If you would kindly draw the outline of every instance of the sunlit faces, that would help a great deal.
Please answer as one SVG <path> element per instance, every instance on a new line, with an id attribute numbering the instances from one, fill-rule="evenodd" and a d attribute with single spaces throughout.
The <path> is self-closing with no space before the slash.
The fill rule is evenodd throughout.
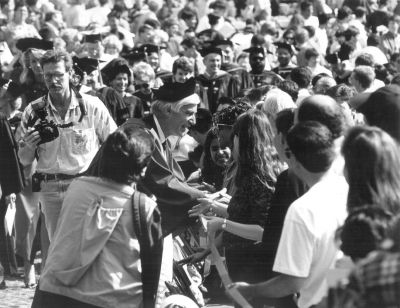
<path id="1" fill-rule="evenodd" d="M 192 73 L 190 72 L 185 71 L 180 68 L 178 68 L 176 72 L 173 76 L 175 82 L 183 83 L 187 81 L 191 76 L 192 78 Z"/>
<path id="2" fill-rule="evenodd" d="M 30 54 L 29 57 L 29 65 L 32 70 L 35 74 L 36 75 L 42 75 L 43 73 L 42 67 L 41 67 L 39 59 L 37 58 L 32 54 Z"/>
<path id="3" fill-rule="evenodd" d="M 190 127 L 196 123 L 196 117 L 195 117 L 197 110 L 197 104 L 190 104 L 182 106 L 179 112 L 171 110 L 169 118 L 167 122 L 169 126 L 170 135 L 180 136 L 181 137 L 188 133 Z"/>
<path id="4" fill-rule="evenodd" d="M 99 74 L 98 70 L 94 70 L 89 74 L 87 74 L 85 79 L 86 85 L 92 87 L 94 89 L 96 88 L 99 83 Z"/>
<path id="5" fill-rule="evenodd" d="M 150 77 L 143 75 L 141 76 L 135 76 L 135 90 L 137 90 L 144 94 L 150 94 L 154 85 L 154 79 L 153 81 Z"/>
<path id="6" fill-rule="evenodd" d="M 232 63 L 234 60 L 234 52 L 231 46 L 227 45 L 220 45 L 216 47 L 220 48 L 222 51 L 223 57 L 222 62 L 225 63 Z"/>
<path id="7" fill-rule="evenodd" d="M 218 73 L 221 67 L 221 65 L 222 59 L 220 54 L 215 53 L 211 53 L 207 55 L 206 55 L 203 60 L 206 68 L 206 72 L 211 75 L 214 75 Z"/>
<path id="8" fill-rule="evenodd" d="M 43 70 L 44 78 L 45 82 L 50 94 L 57 95 L 62 95 L 69 90 L 69 75 L 66 70 L 64 60 L 56 63 L 48 63 L 43 66 Z"/>
<path id="9" fill-rule="evenodd" d="M 156 71 L 159 67 L 160 62 L 159 59 L 159 54 L 153 52 L 148 55 L 147 60 L 148 64 Z"/>
<path id="10" fill-rule="evenodd" d="M 97 43 L 85 43 L 85 49 L 89 58 L 99 59 L 103 55 L 104 49 L 103 45 L 99 42 L 95 42 Z"/>
<path id="11" fill-rule="evenodd" d="M 229 147 L 225 146 L 226 147 L 221 147 L 219 139 L 215 138 L 216 139 L 213 139 L 210 145 L 210 155 L 213 162 L 218 166 L 222 167 L 226 167 L 229 162 L 231 155 L 231 151 Z"/>
<path id="12" fill-rule="evenodd" d="M 266 62 L 265 63 L 265 58 L 264 54 L 260 52 L 258 52 L 250 54 L 250 65 L 252 69 L 253 72 L 257 74 L 261 74 L 264 71 Z"/>
<path id="13" fill-rule="evenodd" d="M 129 84 L 129 79 L 127 74 L 125 73 L 120 73 L 116 75 L 116 76 L 111 82 L 111 87 L 115 89 L 116 91 L 120 93 L 124 93 L 126 90 Z"/>
<path id="14" fill-rule="evenodd" d="M 284 67 L 288 65 L 291 59 L 291 55 L 289 51 L 287 49 L 283 48 L 278 48 L 277 53 L 277 57 L 280 67 Z"/>

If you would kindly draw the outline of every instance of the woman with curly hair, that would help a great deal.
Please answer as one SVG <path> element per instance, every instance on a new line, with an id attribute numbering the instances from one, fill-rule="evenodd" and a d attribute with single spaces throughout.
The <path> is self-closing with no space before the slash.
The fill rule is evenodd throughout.
<path id="1" fill-rule="evenodd" d="M 266 115 L 261 110 L 250 110 L 238 118 L 233 128 L 233 149 L 232 153 L 233 159 L 237 164 L 237 170 L 234 179 L 237 189 L 226 208 L 210 200 L 202 199 L 202 203 L 191 210 L 189 214 L 194 215 L 204 212 L 210 208 L 215 212 L 227 218 L 231 221 L 243 224 L 263 226 L 266 220 L 277 177 L 283 168 L 273 143 L 273 134 L 271 126 Z M 226 258 L 229 274 L 233 281 L 249 281 L 254 282 L 262 280 L 264 273 L 260 269 L 257 256 L 260 252 L 253 250 L 254 242 L 232 234 L 224 233 L 222 243 L 226 250 Z M 221 245 L 221 237 L 216 242 Z"/>
<path id="2" fill-rule="evenodd" d="M 349 189 L 347 207 L 350 212 L 367 204 L 372 204 L 382 208 L 394 214 L 400 213 L 400 164 L 399 147 L 395 140 L 388 134 L 379 128 L 375 127 L 356 127 L 350 130 L 342 146 L 342 151 L 345 161 L 345 176 L 349 185 Z"/>

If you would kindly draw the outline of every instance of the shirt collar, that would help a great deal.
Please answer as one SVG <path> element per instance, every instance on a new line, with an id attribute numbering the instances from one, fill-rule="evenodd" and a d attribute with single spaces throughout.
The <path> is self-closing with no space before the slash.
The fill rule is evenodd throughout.
<path id="1" fill-rule="evenodd" d="M 71 92 L 71 101 L 68 109 L 70 110 L 79 107 L 79 101 L 74 92 L 75 91 L 70 90 Z M 48 102 L 51 109 L 56 110 L 56 109 L 53 104 L 51 100 L 51 98 L 49 94 L 47 94 L 48 96 Z"/>
<path id="2" fill-rule="evenodd" d="M 156 116 L 153 113 L 153 118 L 156 125 L 157 133 L 162 144 L 163 143 L 166 141 L 166 138 L 163 132 Z"/>

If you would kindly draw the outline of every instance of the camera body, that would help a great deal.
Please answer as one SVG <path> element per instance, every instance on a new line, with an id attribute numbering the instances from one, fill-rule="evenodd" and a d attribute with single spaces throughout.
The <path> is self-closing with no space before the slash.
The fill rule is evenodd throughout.
<path id="1" fill-rule="evenodd" d="M 33 126 L 35 131 L 39 133 L 41 140 L 39 144 L 41 144 L 49 142 L 59 137 L 59 134 L 58 125 L 52 121 L 47 120 L 47 114 L 48 116 L 47 110 L 45 106 L 34 109 L 36 110 L 35 111 L 36 115 L 39 119 L 39 123 Z"/>

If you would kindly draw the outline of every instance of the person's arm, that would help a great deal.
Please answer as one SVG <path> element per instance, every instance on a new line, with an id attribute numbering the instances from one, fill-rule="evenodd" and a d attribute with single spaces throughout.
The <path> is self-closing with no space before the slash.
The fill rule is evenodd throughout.
<path id="1" fill-rule="evenodd" d="M 209 198 L 199 198 L 198 200 L 200 203 L 194 206 L 188 212 L 189 216 L 192 217 L 198 216 L 205 213 L 209 211 L 211 211 L 215 213 L 220 216 L 227 217 L 228 217 L 227 209 L 229 204 L 225 204 L 214 200 Z"/>
<path id="2" fill-rule="evenodd" d="M 217 217 L 204 217 L 208 220 L 207 227 L 208 230 L 212 230 L 215 232 L 219 230 L 223 230 L 233 234 L 250 240 L 257 241 L 261 241 L 263 234 L 264 230 L 261 226 L 253 224 L 252 225 L 248 224 L 243 224 Z M 225 227 L 223 228 L 224 223 Z"/>
<path id="3" fill-rule="evenodd" d="M 281 274 L 267 281 L 255 284 L 249 284 L 242 282 L 233 283 L 230 287 L 236 287 L 240 293 L 244 296 L 248 298 L 280 298 L 299 292 L 305 284 L 306 278 Z"/>
<path id="4" fill-rule="evenodd" d="M 38 144 L 41 140 L 38 132 L 31 127 L 28 128 L 28 119 L 32 110 L 29 105 L 25 110 L 22 116 L 21 124 L 19 129 L 20 133 L 19 146 L 18 155 L 21 162 L 24 166 L 29 165 L 34 161 L 36 151 Z"/>

